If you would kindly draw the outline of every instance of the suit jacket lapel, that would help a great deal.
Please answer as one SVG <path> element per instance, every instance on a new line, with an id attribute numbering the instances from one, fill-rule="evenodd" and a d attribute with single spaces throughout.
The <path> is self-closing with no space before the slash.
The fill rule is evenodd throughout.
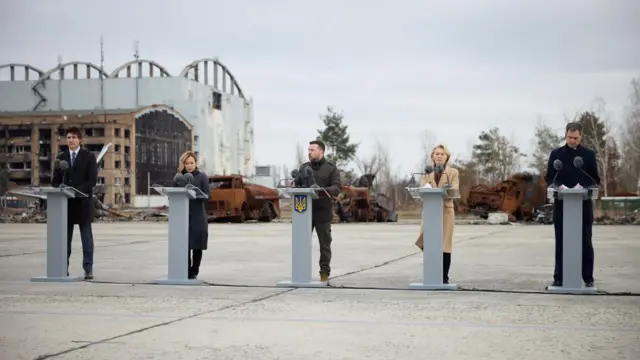
<path id="1" fill-rule="evenodd" d="M 437 186 L 435 178 L 435 172 L 432 172 L 429 176 L 429 182 L 432 187 L 432 188 L 436 188 Z"/>
<path id="2" fill-rule="evenodd" d="M 430 174 L 430 180 L 432 187 L 437 188 L 442 188 L 448 183 L 450 183 L 450 169 L 447 165 L 444 170 L 440 176 L 440 180 L 437 184 L 436 179 L 436 175 L 435 171 Z"/>
<path id="3" fill-rule="evenodd" d="M 72 167 L 73 168 L 75 169 L 79 161 L 82 157 L 83 156 L 83 152 L 81 148 L 79 149 L 78 149 L 75 160 Z M 70 157 L 70 152 L 69 155 Z"/>

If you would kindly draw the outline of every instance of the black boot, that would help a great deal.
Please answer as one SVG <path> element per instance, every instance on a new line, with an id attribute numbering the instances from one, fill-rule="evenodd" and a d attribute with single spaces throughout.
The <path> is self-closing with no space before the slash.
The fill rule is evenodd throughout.
<path id="1" fill-rule="evenodd" d="M 190 268 L 190 279 L 196 279 L 199 273 L 199 268 L 201 263 L 202 257 L 203 254 L 201 250 L 194 249 L 192 253 L 193 253 L 193 263 L 191 267 Z"/>
<path id="2" fill-rule="evenodd" d="M 443 253 L 443 283 L 445 284 L 449 284 L 449 273 L 451 261 L 451 254 L 449 253 Z"/>
<path id="3" fill-rule="evenodd" d="M 188 279 L 194 279 L 193 273 L 192 258 L 191 251 L 189 251 L 188 254 Z"/>

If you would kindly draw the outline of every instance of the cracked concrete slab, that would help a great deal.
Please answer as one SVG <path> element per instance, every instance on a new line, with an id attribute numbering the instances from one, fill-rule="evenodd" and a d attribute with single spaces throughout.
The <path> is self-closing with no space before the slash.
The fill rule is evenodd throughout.
<path id="1" fill-rule="evenodd" d="M 0 346 L 9 359 L 181 359 L 204 358 L 229 359 L 386 359 L 393 358 L 484 359 L 634 359 L 640 348 L 640 236 L 634 226 L 598 226 L 594 228 L 597 288 L 607 293 L 636 293 L 632 296 L 573 296 L 544 294 L 544 286 L 550 281 L 553 268 L 553 231 L 551 226 L 456 226 L 451 279 L 467 290 L 452 292 L 405 291 L 406 285 L 420 279 L 422 255 L 413 244 L 419 224 L 346 224 L 333 226 L 332 289 L 275 289 L 275 282 L 290 277 L 290 224 L 211 224 L 209 248 L 204 255 L 201 278 L 215 286 L 162 286 L 148 284 L 166 273 L 166 223 L 115 223 L 94 225 L 96 281 L 65 284 L 30 283 L 29 277 L 43 275 L 45 268 L 44 224 L 6 224 L 0 233 Z M 71 273 L 81 274 L 81 246 L 76 233 L 71 262 Z M 314 236 L 313 267 L 317 270 L 318 246 Z"/>

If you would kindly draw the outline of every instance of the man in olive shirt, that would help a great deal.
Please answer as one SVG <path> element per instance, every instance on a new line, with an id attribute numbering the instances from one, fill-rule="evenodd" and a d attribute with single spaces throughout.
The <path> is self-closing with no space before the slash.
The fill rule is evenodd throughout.
<path id="1" fill-rule="evenodd" d="M 324 282 L 328 282 L 331 269 L 330 264 L 332 254 L 331 249 L 332 236 L 331 235 L 331 223 L 333 216 L 333 200 L 323 190 L 317 192 L 319 197 L 312 202 L 312 231 L 315 228 L 319 240 L 320 252 L 319 267 L 320 265 L 320 281 Z M 301 174 L 305 174 L 305 169 L 308 165 L 313 171 L 313 179 L 317 185 L 323 188 L 334 197 L 339 194 L 341 187 L 340 177 L 338 169 L 335 165 L 327 161 L 324 155 L 326 148 L 324 142 L 317 140 L 309 142 L 308 153 L 308 157 L 310 161 L 301 165 L 299 170 Z"/>

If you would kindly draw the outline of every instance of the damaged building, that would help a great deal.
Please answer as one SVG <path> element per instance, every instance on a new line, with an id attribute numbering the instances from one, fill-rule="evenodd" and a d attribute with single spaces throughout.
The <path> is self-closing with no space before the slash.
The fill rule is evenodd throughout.
<path id="1" fill-rule="evenodd" d="M 174 77 L 166 68 L 153 61 L 136 59 L 117 67 L 110 73 L 92 63 L 75 61 L 60 64 L 48 72 L 26 64 L 0 64 L 0 169 L 8 170 L 10 182 L 18 186 L 49 184 L 53 161 L 58 152 L 65 149 L 64 131 L 66 127 L 76 126 L 84 132 L 83 146 L 97 155 L 105 144 L 113 144 L 99 164 L 99 192 L 105 203 L 144 206 L 151 203 L 148 186 L 155 182 L 171 179 L 175 172 L 180 154 L 187 149 L 193 149 L 199 156 L 199 168 L 210 174 L 237 174 L 252 176 L 255 171 L 253 159 L 253 101 L 246 97 L 232 73 L 215 58 L 204 58 L 188 64 Z"/>
<path id="2" fill-rule="evenodd" d="M 131 204 L 134 194 L 147 194 L 148 178 L 153 182 L 170 179 L 176 170 L 176 160 L 185 148 L 191 148 L 193 140 L 192 125 L 178 113 L 165 106 L 161 105 L 148 107 L 140 110 L 112 110 L 99 113 L 94 112 L 66 111 L 62 113 L 37 114 L 31 113 L 3 113 L 0 118 L 0 167 L 8 170 L 9 181 L 20 187 L 32 185 L 46 186 L 50 184 L 52 172 L 52 164 L 59 152 L 66 150 L 65 127 L 78 126 L 83 132 L 83 147 L 97 156 L 105 145 L 111 143 L 111 148 L 102 158 L 98 165 L 99 171 L 96 190 L 101 201 L 111 204 Z"/>

